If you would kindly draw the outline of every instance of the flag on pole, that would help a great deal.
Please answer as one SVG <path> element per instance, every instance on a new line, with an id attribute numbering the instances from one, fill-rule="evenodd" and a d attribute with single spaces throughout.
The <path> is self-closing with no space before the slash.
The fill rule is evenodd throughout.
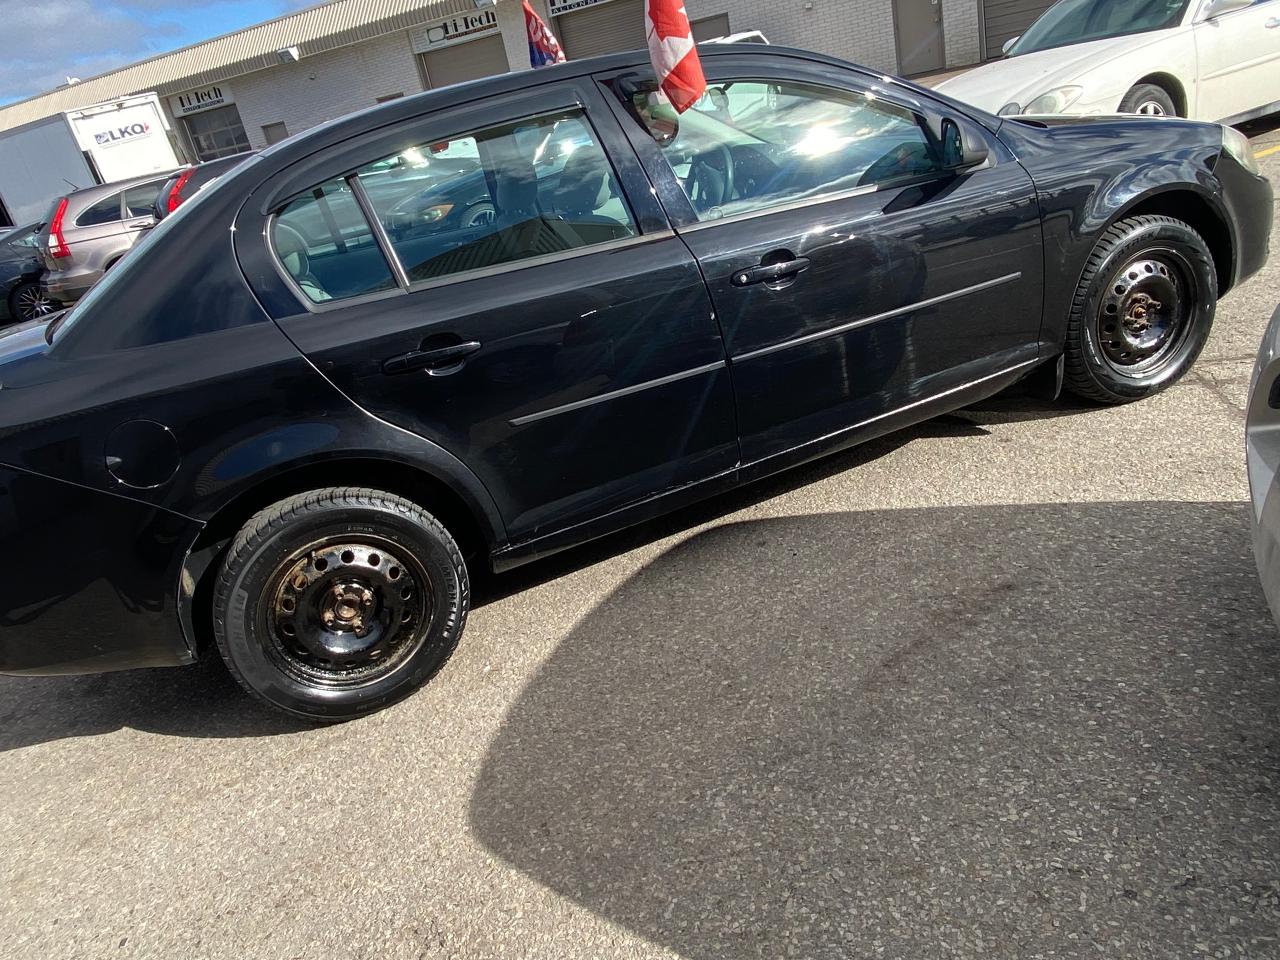
<path id="1" fill-rule="evenodd" d="M 647 38 L 652 61 L 661 89 L 678 113 L 683 113 L 702 97 L 706 89 L 706 82 L 692 34 L 692 30 L 683 0 L 646 0 Z"/>
<path id="2" fill-rule="evenodd" d="M 557 40 L 547 25 L 533 9 L 528 0 L 522 0 L 527 32 L 531 66 L 535 68 L 551 64 L 565 62 L 566 58 Z"/>

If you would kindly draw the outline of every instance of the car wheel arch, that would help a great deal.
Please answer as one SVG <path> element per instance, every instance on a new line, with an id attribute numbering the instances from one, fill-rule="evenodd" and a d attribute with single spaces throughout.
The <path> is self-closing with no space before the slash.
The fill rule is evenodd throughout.
<path id="1" fill-rule="evenodd" d="M 178 609 L 183 633 L 193 654 L 209 649 L 212 642 L 212 591 L 221 559 L 230 541 L 247 521 L 264 508 L 292 496 L 314 490 L 357 484 L 406 498 L 435 516 L 456 540 L 467 561 L 482 559 L 487 567 L 491 553 L 505 545 L 506 535 L 500 519 L 458 484 L 444 478 L 444 473 L 401 461 L 366 455 L 351 456 L 273 469 L 271 473 L 215 510 L 188 551 L 183 564 L 178 589 Z"/>
<path id="2" fill-rule="evenodd" d="M 1156 71 L 1147 74 L 1137 79 L 1127 87 L 1122 97 L 1137 86 L 1146 85 L 1152 85 L 1161 88 L 1172 100 L 1179 117 L 1185 118 L 1189 116 L 1189 103 L 1185 86 L 1179 78 L 1171 72 L 1163 71 Z"/>
<path id="3" fill-rule="evenodd" d="M 1103 228 L 1103 233 L 1115 223 L 1127 218 L 1146 215 L 1166 216 L 1185 222 L 1201 236 L 1212 253 L 1218 280 L 1218 292 L 1219 298 L 1231 288 L 1234 282 L 1234 256 L 1235 242 L 1227 215 L 1202 193 L 1185 187 L 1172 187 L 1145 194 L 1134 199 L 1111 217 Z"/>

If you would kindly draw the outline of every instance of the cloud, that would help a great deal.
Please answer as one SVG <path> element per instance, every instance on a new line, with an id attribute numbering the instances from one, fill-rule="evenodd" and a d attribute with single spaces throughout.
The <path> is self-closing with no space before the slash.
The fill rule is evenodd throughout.
<path id="1" fill-rule="evenodd" d="M 206 0 L 198 6 L 173 0 L 118 0 L 106 3 L 87 0 L 0 0 L 0 22 L 21 28 L 21 42 L 7 44 L 4 58 L 0 60 L 0 104 L 51 90 L 71 76 L 85 79 L 148 57 L 258 22 L 311 4 L 305 0 Z"/>

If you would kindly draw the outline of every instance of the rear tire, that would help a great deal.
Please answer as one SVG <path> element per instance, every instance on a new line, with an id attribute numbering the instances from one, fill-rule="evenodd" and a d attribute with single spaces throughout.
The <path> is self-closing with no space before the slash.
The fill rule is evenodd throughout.
<path id="1" fill-rule="evenodd" d="M 1159 86 L 1154 84 L 1138 84 L 1128 91 L 1119 106 L 1119 113 L 1172 117 L 1180 116 L 1169 92 Z"/>
<path id="2" fill-rule="evenodd" d="M 368 715 L 403 699 L 428 681 L 452 655 L 464 628 L 470 601 L 468 572 L 454 539 L 436 519 L 415 504 L 391 494 L 364 488 L 334 488 L 293 496 L 256 514 L 232 541 L 215 588 L 213 609 L 216 644 L 231 672 L 251 694 L 280 711 L 315 722 L 338 722 Z"/>
<path id="3" fill-rule="evenodd" d="M 9 302 L 10 315 L 15 321 L 20 323 L 35 319 L 52 312 L 57 309 L 57 304 L 44 293 L 39 283 L 35 281 L 28 281 L 20 284 L 10 293 Z"/>
<path id="4" fill-rule="evenodd" d="M 1119 221 L 1106 230 L 1089 258 L 1071 306 L 1065 349 L 1065 386 L 1079 397 L 1108 404 L 1123 404 L 1144 398 L 1175 384 L 1193 366 L 1209 337 L 1217 304 L 1217 277 L 1211 253 L 1202 238 L 1188 224 L 1165 216 L 1140 216 Z"/>

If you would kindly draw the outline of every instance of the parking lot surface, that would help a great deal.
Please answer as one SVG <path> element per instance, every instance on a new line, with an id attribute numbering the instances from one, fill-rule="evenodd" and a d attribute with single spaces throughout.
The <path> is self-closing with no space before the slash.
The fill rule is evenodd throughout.
<path id="1" fill-rule="evenodd" d="M 1280 294 L 1280 257 L 1262 274 L 1226 297 L 1209 346 L 1190 379 L 1150 402 L 1114 409 L 1000 398 L 505 577 L 485 579 L 461 649 L 424 692 L 371 719 L 319 730 L 274 718 L 243 697 L 220 665 L 82 678 L 0 679 L 0 957 L 464 958 L 1280 957 L 1280 639 L 1260 593 L 1249 547 L 1242 416 L 1253 355 Z M 1254 128 L 1258 151 L 1280 147 L 1280 129 Z M 1280 181 L 1280 149 L 1261 162 Z"/>

